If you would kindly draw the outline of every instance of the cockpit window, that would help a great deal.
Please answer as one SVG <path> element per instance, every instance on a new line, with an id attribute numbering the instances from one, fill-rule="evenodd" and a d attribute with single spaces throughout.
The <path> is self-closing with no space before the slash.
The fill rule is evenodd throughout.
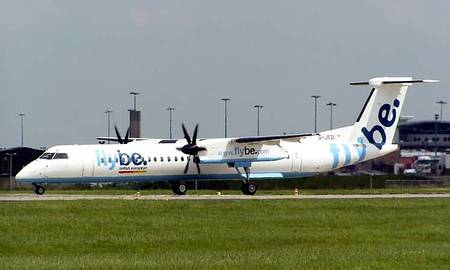
<path id="1" fill-rule="evenodd" d="M 68 154 L 66 153 L 56 153 L 53 158 L 54 159 L 68 159 Z"/>
<path id="2" fill-rule="evenodd" d="M 52 159 L 55 154 L 56 153 L 45 152 L 47 153 L 43 153 L 39 158 L 40 159 L 48 159 L 48 160 Z"/>

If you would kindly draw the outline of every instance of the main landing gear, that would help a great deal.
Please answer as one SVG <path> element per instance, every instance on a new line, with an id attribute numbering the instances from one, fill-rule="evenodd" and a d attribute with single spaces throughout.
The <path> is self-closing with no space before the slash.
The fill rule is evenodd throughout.
<path id="1" fill-rule="evenodd" d="M 177 195 L 185 195 L 186 191 L 187 191 L 187 187 L 185 183 L 175 182 L 176 183 L 172 183 L 172 191 Z"/>
<path id="2" fill-rule="evenodd" d="M 242 176 L 243 180 L 242 184 L 241 185 L 241 190 L 244 195 L 255 195 L 257 188 L 256 184 L 254 182 L 250 182 L 249 178 L 250 174 L 250 167 L 242 167 L 244 168 L 245 176 L 246 177 Z M 242 175 L 238 167 L 236 167 L 236 171 L 240 174 L 238 175 Z"/>
<path id="3" fill-rule="evenodd" d="M 43 195 L 45 193 L 45 189 L 42 185 L 38 184 L 33 184 L 35 188 L 35 190 L 34 190 L 37 195 Z"/>
<path id="4" fill-rule="evenodd" d="M 256 184 L 252 182 L 243 181 L 241 185 L 241 190 L 244 195 L 255 195 L 257 188 Z"/>

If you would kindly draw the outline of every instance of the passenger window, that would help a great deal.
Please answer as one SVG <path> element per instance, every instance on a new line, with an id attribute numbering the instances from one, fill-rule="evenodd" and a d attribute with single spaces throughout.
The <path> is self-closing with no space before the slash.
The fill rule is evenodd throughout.
<path id="1" fill-rule="evenodd" d="M 178 161 L 178 157 L 176 155 L 174 158 L 175 163 L 176 162 Z"/>
<path id="2" fill-rule="evenodd" d="M 149 157 L 148 160 L 148 162 L 151 162 L 151 157 Z"/>
<path id="3" fill-rule="evenodd" d="M 164 158 L 162 157 L 160 157 L 160 161 L 163 162 L 164 160 Z"/>
<path id="4" fill-rule="evenodd" d="M 154 162 L 157 162 L 157 158 L 155 156 L 153 159 Z"/>
<path id="5" fill-rule="evenodd" d="M 167 161 L 170 162 L 171 160 L 170 155 L 168 158 L 167 156 Z"/>
<path id="6" fill-rule="evenodd" d="M 181 160 L 182 161 L 184 162 L 184 157 L 182 155 Z"/>

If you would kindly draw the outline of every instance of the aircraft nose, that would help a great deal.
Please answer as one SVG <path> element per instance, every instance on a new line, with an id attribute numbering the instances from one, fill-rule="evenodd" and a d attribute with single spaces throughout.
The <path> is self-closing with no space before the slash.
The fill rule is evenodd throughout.
<path id="1" fill-rule="evenodd" d="M 18 181 L 29 178 L 33 175 L 32 174 L 30 168 L 27 166 L 26 166 L 21 170 L 19 171 L 15 178 L 16 178 L 17 182 Z"/>
<path id="2" fill-rule="evenodd" d="M 30 164 L 26 166 L 21 170 L 19 172 L 15 177 L 17 182 L 27 182 L 31 181 L 31 180 L 39 177 L 39 175 L 37 172 L 36 168 L 33 163 L 30 163 Z"/>

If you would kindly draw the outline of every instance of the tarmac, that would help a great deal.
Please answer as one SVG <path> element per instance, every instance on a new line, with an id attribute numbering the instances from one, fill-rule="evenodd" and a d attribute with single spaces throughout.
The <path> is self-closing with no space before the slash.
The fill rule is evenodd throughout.
<path id="1" fill-rule="evenodd" d="M 97 195 L 84 195 L 50 194 L 41 195 L 20 193 L 22 194 L 0 194 L 0 201 L 63 201 L 86 200 L 146 200 L 153 201 L 186 200 L 299 200 L 316 199 L 325 200 L 330 199 L 334 200 L 339 199 L 345 200 L 346 199 L 403 199 L 426 198 L 450 198 L 450 193 L 438 194 L 362 194 L 340 195 L 257 195 L 253 196 L 241 195 L 185 195 L 181 196 L 175 195 Z"/>

